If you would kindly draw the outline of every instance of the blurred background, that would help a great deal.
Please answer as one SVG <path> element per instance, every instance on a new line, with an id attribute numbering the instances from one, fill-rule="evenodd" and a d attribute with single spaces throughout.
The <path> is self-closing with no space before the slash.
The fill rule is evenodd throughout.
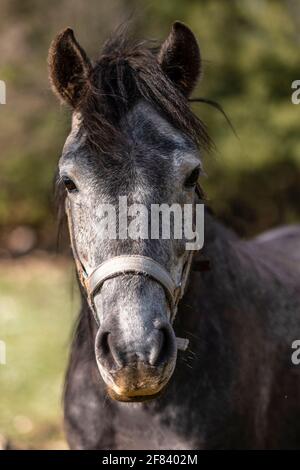
<path id="1" fill-rule="evenodd" d="M 180 20 L 189 25 L 199 40 L 203 61 L 203 78 L 193 95 L 212 99 L 221 104 L 231 120 L 236 132 L 236 137 L 220 112 L 205 104 L 193 104 L 193 108 L 207 124 L 217 148 L 215 153 L 204 158 L 207 177 L 203 183 L 211 206 L 220 219 L 232 227 L 245 238 L 278 224 L 300 222 L 300 107 L 291 103 L 292 82 L 300 78 L 300 3 L 296 0 L 243 0 L 226 2 L 222 0 L 70 0 L 0 0 L 0 80 L 5 80 L 7 89 L 6 104 L 0 107 L 0 339 L 6 343 L 7 365 L 0 365 L 0 447 L 6 445 L 6 439 L 16 448 L 66 448 L 62 430 L 61 396 L 64 373 L 72 329 L 78 304 L 73 269 L 65 249 L 57 250 L 57 232 L 53 199 L 53 178 L 57 162 L 70 125 L 69 112 L 61 107 L 51 93 L 47 76 L 47 53 L 49 45 L 56 33 L 67 26 L 73 27 L 78 40 L 91 57 L 97 57 L 103 42 L 116 27 L 130 18 L 132 34 L 162 41 L 167 35 L 174 20 Z"/>

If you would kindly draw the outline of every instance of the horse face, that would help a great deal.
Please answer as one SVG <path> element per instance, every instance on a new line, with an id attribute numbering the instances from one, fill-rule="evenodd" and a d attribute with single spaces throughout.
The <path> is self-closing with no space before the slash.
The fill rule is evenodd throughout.
<path id="1" fill-rule="evenodd" d="M 68 63 L 65 59 L 64 70 L 75 68 L 85 80 L 91 73 L 91 65 L 80 47 L 70 32 L 59 38 L 53 46 L 56 56 L 50 60 L 52 79 L 56 92 L 75 108 L 71 133 L 67 139 L 59 165 L 59 181 L 66 186 L 66 195 L 69 210 L 68 214 L 76 256 L 88 275 L 104 261 L 120 255 L 140 255 L 148 257 L 162 265 L 176 283 L 180 283 L 184 264 L 187 258 L 185 234 L 180 239 L 175 236 L 175 215 L 170 218 L 170 234 L 165 237 L 152 237 L 151 218 L 153 205 L 173 207 L 183 208 L 185 204 L 195 204 L 195 187 L 200 171 L 200 164 L 195 143 L 190 137 L 174 126 L 143 98 L 137 100 L 135 104 L 118 118 L 118 136 L 108 152 L 102 148 L 95 149 L 88 144 L 89 139 L 85 112 L 77 108 L 82 99 L 79 84 L 69 83 L 74 77 L 70 72 L 69 81 L 61 79 L 55 60 L 72 54 Z M 107 279 L 93 295 L 93 308 L 99 328 L 95 337 L 95 351 L 98 367 L 112 397 L 122 401 L 137 401 L 151 398 L 160 393 L 170 379 L 176 364 L 177 348 L 175 334 L 171 323 L 172 307 L 161 284 L 147 275 L 127 272 Z M 192 33 L 183 25 L 173 29 L 167 43 L 163 45 L 158 58 L 161 68 L 175 72 L 170 61 L 175 59 L 179 41 L 190 41 L 196 51 Z M 189 67 L 187 76 L 175 75 L 183 95 L 190 92 L 199 70 L 193 70 Z M 120 235 L 120 197 L 128 207 L 125 235 Z M 138 223 L 135 216 L 142 210 L 143 214 Z M 164 222 L 159 218 L 159 232 Z M 182 63 L 178 70 L 185 70 Z M 174 54 L 169 53 L 173 46 Z"/>

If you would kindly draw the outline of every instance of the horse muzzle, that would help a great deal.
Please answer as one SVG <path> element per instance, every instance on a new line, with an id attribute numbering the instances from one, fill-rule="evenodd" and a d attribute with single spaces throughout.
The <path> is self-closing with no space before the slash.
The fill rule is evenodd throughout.
<path id="1" fill-rule="evenodd" d="M 100 328 L 97 335 L 95 345 L 96 357 L 99 370 L 102 377 L 107 386 L 109 395 L 114 399 L 120 401 L 142 401 L 153 398 L 159 395 L 169 380 L 175 368 L 177 353 L 177 347 L 175 335 L 172 328 L 169 324 L 165 324 L 157 328 L 154 328 L 152 332 L 137 342 L 127 343 L 125 344 L 119 339 L 112 334 Z"/>

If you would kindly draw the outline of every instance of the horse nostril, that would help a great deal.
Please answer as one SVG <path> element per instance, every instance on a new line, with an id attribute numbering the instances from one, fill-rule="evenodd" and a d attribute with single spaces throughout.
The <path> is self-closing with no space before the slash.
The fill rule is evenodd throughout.
<path id="1" fill-rule="evenodd" d="M 97 343 L 98 349 L 101 354 L 105 355 L 109 354 L 109 349 L 108 338 L 110 334 L 109 332 L 104 332 L 99 335 Z"/>
<path id="2" fill-rule="evenodd" d="M 155 338 L 153 339 L 154 343 L 151 349 L 149 357 L 149 364 L 153 366 L 160 366 L 167 362 L 174 351 L 174 339 L 173 339 L 170 327 L 166 326 L 162 326 L 156 330 L 155 334 Z"/>
<path id="3" fill-rule="evenodd" d="M 100 362 L 102 364 L 107 368 L 111 370 L 116 368 L 116 366 L 121 367 L 123 366 L 123 362 L 116 348 L 115 349 L 112 333 L 103 331 L 105 332 L 99 332 L 97 336 L 96 343 L 96 352 L 97 358 Z"/>

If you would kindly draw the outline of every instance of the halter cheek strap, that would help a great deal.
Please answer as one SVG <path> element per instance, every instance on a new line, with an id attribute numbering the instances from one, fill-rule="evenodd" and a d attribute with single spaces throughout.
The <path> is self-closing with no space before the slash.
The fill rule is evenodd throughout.
<path id="1" fill-rule="evenodd" d="M 176 284 L 170 274 L 161 264 L 149 257 L 138 255 L 126 255 L 116 256 L 105 261 L 98 266 L 89 274 L 88 274 L 81 261 L 76 247 L 69 199 L 66 199 L 66 211 L 68 222 L 72 249 L 80 282 L 86 290 L 88 301 L 98 326 L 99 321 L 94 303 L 95 294 L 99 291 L 106 280 L 128 273 L 140 274 L 150 277 L 160 284 L 164 289 L 169 303 L 171 315 L 170 321 L 173 322 L 175 318 L 179 301 L 183 297 L 192 262 L 194 251 L 189 251 L 188 255 L 183 267 L 180 284 Z M 177 348 L 183 350 L 187 349 L 189 341 L 184 338 L 177 338 Z"/>

